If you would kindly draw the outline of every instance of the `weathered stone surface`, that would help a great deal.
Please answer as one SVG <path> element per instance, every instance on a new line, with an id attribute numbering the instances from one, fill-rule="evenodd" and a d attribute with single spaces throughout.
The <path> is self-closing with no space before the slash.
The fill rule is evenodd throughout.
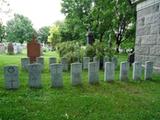
<path id="1" fill-rule="evenodd" d="M 145 25 L 144 27 L 138 28 L 137 27 L 136 34 L 138 36 L 149 35 L 151 32 L 151 25 Z"/>
<path id="2" fill-rule="evenodd" d="M 114 80 L 115 76 L 115 72 L 114 65 L 112 62 L 105 62 L 105 66 L 104 77 L 104 81 L 110 82 Z"/>
<path id="3" fill-rule="evenodd" d="M 55 57 L 51 57 L 50 59 L 49 57 L 49 65 L 55 63 L 56 63 L 57 59 Z"/>
<path id="4" fill-rule="evenodd" d="M 111 61 L 114 65 L 115 70 L 116 69 L 118 65 L 118 60 L 115 56 L 113 57 L 112 57 Z"/>
<path id="5" fill-rule="evenodd" d="M 148 45 L 155 45 L 157 41 L 157 35 L 143 35 L 145 36 L 141 37 L 141 44 L 143 45 L 147 44 Z"/>
<path id="6" fill-rule="evenodd" d="M 51 70 L 50 68 L 51 72 L 51 87 L 63 87 L 63 78 L 62 74 L 63 70 L 63 65 L 62 64 L 58 64 L 55 63 L 53 64 L 50 65 Z"/>
<path id="7" fill-rule="evenodd" d="M 90 58 L 88 57 L 83 57 L 83 69 L 88 69 L 88 65 L 90 61 Z"/>
<path id="8" fill-rule="evenodd" d="M 5 66 L 4 68 L 4 72 L 5 86 L 6 89 L 15 89 L 19 88 L 19 78 L 18 67 L 16 66 Z"/>
<path id="9" fill-rule="evenodd" d="M 130 78 L 128 76 L 129 68 L 129 63 L 127 62 L 121 62 L 120 67 L 120 75 L 119 79 L 122 81 L 126 81 Z"/>
<path id="10" fill-rule="evenodd" d="M 149 47 L 147 46 L 137 46 L 135 47 L 135 51 L 137 54 L 144 55 L 148 55 L 149 53 Z"/>
<path id="11" fill-rule="evenodd" d="M 154 45 L 154 46 L 150 48 L 150 55 L 155 55 L 160 56 L 160 46 L 158 45 Z"/>
<path id="12" fill-rule="evenodd" d="M 63 71 L 68 71 L 69 67 L 67 58 L 61 58 L 61 63 L 63 66 Z"/>
<path id="13" fill-rule="evenodd" d="M 95 84 L 99 82 L 99 74 L 98 76 L 99 72 L 98 74 L 97 63 L 95 62 L 90 62 L 88 65 L 88 75 L 89 83 L 91 84 Z"/>
<path id="14" fill-rule="evenodd" d="M 29 62 L 29 58 L 21 58 L 21 65 L 22 69 L 27 70 L 28 70 L 28 66 L 30 61 Z"/>
<path id="15" fill-rule="evenodd" d="M 97 63 L 97 68 L 99 71 L 100 67 L 100 59 L 98 57 L 94 57 L 93 59 L 94 60 L 92 61 Z"/>
<path id="16" fill-rule="evenodd" d="M 133 80 L 141 80 L 142 74 L 142 67 L 140 62 L 136 62 L 134 63 L 133 64 Z"/>
<path id="17" fill-rule="evenodd" d="M 147 61 L 145 63 L 145 68 L 144 79 L 147 80 L 151 80 L 152 79 L 153 67 L 153 62 Z"/>
<path id="18" fill-rule="evenodd" d="M 38 63 L 32 63 L 34 64 L 30 64 L 28 65 L 29 77 L 29 82 L 28 80 L 29 87 L 34 88 L 41 88 L 42 87 L 41 78 L 41 65 Z"/>
<path id="19" fill-rule="evenodd" d="M 44 70 L 44 58 L 42 57 L 38 57 L 36 61 L 37 61 L 37 64 L 38 62 L 41 66 L 41 70 Z"/>
<path id="20" fill-rule="evenodd" d="M 82 74 L 81 76 L 82 72 L 82 64 L 80 63 L 72 63 L 71 66 L 71 79 L 73 87 L 75 85 L 81 85 L 82 83 Z"/>

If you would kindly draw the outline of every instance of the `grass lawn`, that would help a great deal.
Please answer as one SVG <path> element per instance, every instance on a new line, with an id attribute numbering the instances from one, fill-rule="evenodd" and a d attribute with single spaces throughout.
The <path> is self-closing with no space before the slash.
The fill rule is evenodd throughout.
<path id="1" fill-rule="evenodd" d="M 135 82 L 131 80 L 131 78 L 129 82 L 121 82 L 118 80 L 119 74 L 119 69 L 116 70 L 116 79 L 114 83 L 105 83 L 103 80 L 103 71 L 99 71 L 100 84 L 96 85 L 89 85 L 87 79 L 87 71 L 83 71 L 83 86 L 72 87 L 70 83 L 70 72 L 66 72 L 63 74 L 64 82 L 64 88 L 58 89 L 50 88 L 50 73 L 48 69 L 48 57 L 53 56 L 59 57 L 56 53 L 45 53 L 45 69 L 42 75 L 43 89 L 31 89 L 27 87 L 28 76 L 27 72 L 21 70 L 20 64 L 20 58 L 25 57 L 25 55 L 16 55 L 12 56 L 4 55 L 0 55 L 0 120 L 160 120 L 160 78 L 158 75 L 154 74 L 153 80 L 147 81 Z M 5 90 L 4 87 L 3 66 L 8 65 L 13 65 L 19 65 L 20 79 L 20 88 L 17 90 Z M 119 55 L 119 62 L 126 60 L 126 55 Z M 130 70 L 130 79 L 132 76 Z"/>

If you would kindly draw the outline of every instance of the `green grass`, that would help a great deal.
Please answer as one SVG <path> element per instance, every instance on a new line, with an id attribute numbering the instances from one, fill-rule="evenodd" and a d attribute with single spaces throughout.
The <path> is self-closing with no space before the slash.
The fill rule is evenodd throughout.
<path id="1" fill-rule="evenodd" d="M 59 57 L 56 53 L 45 53 L 45 69 L 42 75 L 43 89 L 32 89 L 28 88 L 27 84 L 28 78 L 28 73 L 22 70 L 20 66 L 20 58 L 25 57 L 25 55 L 16 55 L 12 56 L 4 55 L 0 55 L 0 120 L 160 120 L 160 83 L 159 76 L 155 74 L 152 81 L 143 81 L 137 82 L 133 82 L 131 78 L 129 82 L 121 82 L 118 80 L 119 74 L 119 69 L 116 70 L 116 78 L 115 82 L 111 83 L 105 83 L 103 80 L 103 71 L 99 71 L 100 84 L 96 85 L 89 85 L 87 80 L 88 78 L 87 71 L 83 71 L 83 85 L 75 87 L 71 86 L 70 77 L 70 73 L 66 71 L 63 75 L 64 81 L 64 87 L 60 89 L 50 88 L 50 73 L 48 69 L 48 57 L 53 56 Z M 10 65 L 14 64 L 19 66 L 20 74 L 20 81 L 21 87 L 17 90 L 5 90 L 4 88 L 3 67 L 6 65 Z M 127 59 L 125 55 L 119 57 L 119 62 Z M 130 71 L 130 79 L 131 77 L 132 71 Z"/>

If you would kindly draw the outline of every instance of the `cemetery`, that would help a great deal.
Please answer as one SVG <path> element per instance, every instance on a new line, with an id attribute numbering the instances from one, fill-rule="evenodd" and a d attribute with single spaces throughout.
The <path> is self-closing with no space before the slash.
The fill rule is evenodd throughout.
<path id="1" fill-rule="evenodd" d="M 19 14 L 14 14 L 14 17 L 5 24 L 0 21 L 0 33 L 1 37 L 0 42 L 0 120 L 103 120 L 107 119 L 112 120 L 160 120 L 160 68 L 159 64 L 160 56 L 159 50 L 160 22 L 160 0 L 125 0 L 121 1 L 117 0 L 110 2 L 109 0 L 101 1 L 78 1 L 60 0 L 62 9 L 61 11 L 65 16 L 65 20 L 56 22 L 50 26 L 45 26 L 36 30 L 28 18 Z M 10 1 L 0 1 L 0 7 Z M 0 13 L 8 14 L 7 12 L 0 9 Z M 83 9 L 81 12 L 81 6 Z M 117 9 L 118 11 L 113 11 Z M 117 24 L 119 25 L 117 29 Z"/>

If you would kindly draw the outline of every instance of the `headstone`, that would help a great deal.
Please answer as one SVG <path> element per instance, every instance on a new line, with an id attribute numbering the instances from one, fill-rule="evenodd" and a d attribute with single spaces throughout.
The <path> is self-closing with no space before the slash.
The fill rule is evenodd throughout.
<path id="1" fill-rule="evenodd" d="M 114 56 L 113 58 L 112 56 L 111 62 L 113 62 L 115 70 L 117 68 L 118 62 L 117 58 Z"/>
<path id="2" fill-rule="evenodd" d="M 153 62 L 147 61 L 145 63 L 145 70 L 144 79 L 147 80 L 151 80 L 152 79 L 153 67 Z"/>
<path id="3" fill-rule="evenodd" d="M 19 78 L 18 67 L 16 66 L 7 66 L 5 67 L 4 68 L 4 72 L 5 84 L 5 88 L 8 89 L 15 89 L 19 88 Z"/>
<path id="4" fill-rule="evenodd" d="M 63 58 L 65 57 L 61 58 L 61 63 L 63 67 L 63 71 L 68 71 L 69 67 L 68 69 L 69 65 L 68 67 L 68 62 L 67 58 Z"/>
<path id="5" fill-rule="evenodd" d="M 9 55 L 15 54 L 14 53 L 14 48 L 12 43 L 9 43 L 7 49 Z"/>
<path id="6" fill-rule="evenodd" d="M 28 65 L 29 77 L 29 87 L 34 88 L 41 88 L 42 87 L 41 78 L 41 65 L 38 63 L 32 63 L 34 64 L 30 64 Z"/>
<path id="7" fill-rule="evenodd" d="M 28 70 L 28 66 L 30 62 L 29 63 L 29 58 L 21 58 L 21 65 L 22 69 L 27 70 Z"/>
<path id="8" fill-rule="evenodd" d="M 52 85 L 50 86 L 55 87 L 63 87 L 63 79 L 62 75 L 63 69 L 63 65 L 61 64 L 54 63 L 56 64 L 52 64 L 50 65 L 51 77 L 51 83 Z"/>
<path id="9" fill-rule="evenodd" d="M 96 57 L 95 57 L 92 59 L 94 60 L 92 61 L 97 63 L 97 68 L 99 71 L 100 67 L 100 59 L 99 59 Z"/>
<path id="10" fill-rule="evenodd" d="M 71 66 L 71 79 L 73 87 L 75 85 L 81 85 L 82 83 L 82 74 L 81 76 L 82 72 L 82 64 L 80 63 L 72 63 Z"/>
<path id="11" fill-rule="evenodd" d="M 122 81 L 126 81 L 130 78 L 128 78 L 129 66 L 128 62 L 121 62 L 120 67 L 120 78 L 118 78 Z"/>
<path id="12" fill-rule="evenodd" d="M 4 44 L 0 43 L 0 54 L 4 54 L 5 52 L 5 48 Z"/>
<path id="13" fill-rule="evenodd" d="M 30 59 L 30 63 L 32 63 L 36 62 L 36 58 L 39 57 L 40 57 L 41 54 L 40 49 L 40 45 L 35 39 L 34 37 L 33 40 L 27 44 L 27 55 Z"/>
<path id="14" fill-rule="evenodd" d="M 90 61 L 90 58 L 88 57 L 83 57 L 83 69 L 88 69 L 88 65 Z"/>
<path id="15" fill-rule="evenodd" d="M 14 47 L 14 50 L 17 51 L 13 53 L 20 54 L 22 53 L 22 47 L 20 43 L 16 43 Z"/>
<path id="16" fill-rule="evenodd" d="M 57 59 L 55 57 L 51 57 L 50 59 L 49 57 L 49 65 L 55 63 L 56 63 Z"/>
<path id="17" fill-rule="evenodd" d="M 37 61 L 36 59 L 37 63 L 39 63 L 41 66 L 41 70 L 44 70 L 44 58 L 42 57 L 37 57 Z"/>
<path id="18" fill-rule="evenodd" d="M 140 62 L 134 62 L 133 65 L 133 80 L 141 80 L 142 72 L 142 67 Z"/>
<path id="19" fill-rule="evenodd" d="M 97 68 L 97 63 L 95 62 L 90 62 L 88 65 L 88 75 L 89 83 L 91 84 L 95 84 L 99 82 L 99 73 L 97 72 L 99 72 Z"/>
<path id="20" fill-rule="evenodd" d="M 114 81 L 115 77 L 115 73 L 114 64 L 111 62 L 105 62 L 105 66 L 104 77 L 104 81 L 110 82 Z"/>
<path id="21" fill-rule="evenodd" d="M 103 65 L 105 69 L 105 64 L 106 62 L 110 62 L 110 60 L 108 56 L 105 56 L 103 59 Z"/>

